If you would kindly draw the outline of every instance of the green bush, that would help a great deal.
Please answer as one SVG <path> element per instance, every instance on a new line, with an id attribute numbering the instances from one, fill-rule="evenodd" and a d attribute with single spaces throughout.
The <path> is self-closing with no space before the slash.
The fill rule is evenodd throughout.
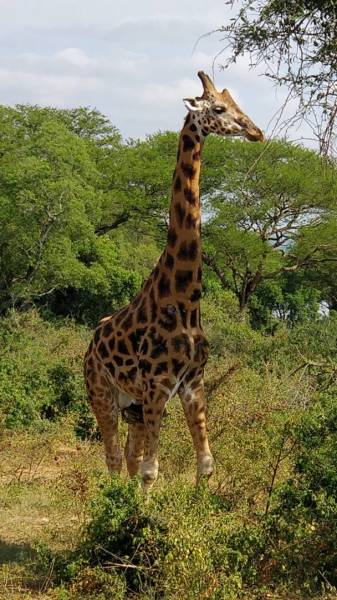
<path id="1" fill-rule="evenodd" d="M 116 598 L 130 598 L 139 594 L 144 598 L 166 598 L 170 600 L 181 598 L 188 600 L 204 596 L 216 599 L 238 600 L 242 584 L 242 576 L 248 560 L 244 555 L 247 550 L 247 543 L 243 546 L 240 559 L 238 550 L 229 543 L 238 524 L 226 511 L 221 498 L 204 488 L 198 489 L 180 485 L 158 492 L 149 503 L 145 504 L 136 479 L 125 483 L 117 475 L 100 492 L 92 508 L 92 519 L 83 532 L 82 540 L 73 551 L 57 555 L 40 550 L 40 560 L 46 569 L 51 562 L 54 566 L 54 582 L 68 590 L 76 590 L 83 597 L 96 593 L 98 598 L 111 598 L 112 590 Z"/>
<path id="2" fill-rule="evenodd" d="M 76 327 L 70 322 L 60 323 L 52 323 L 42 319 L 36 311 L 32 310 L 27 313 L 21 314 L 14 312 L 0 321 L 0 344 L 2 349 L 0 357 L 0 422 L 4 428 L 25 428 L 44 419 L 55 419 L 70 411 L 79 414 L 86 410 L 86 394 L 83 382 L 83 357 L 87 345 L 88 333 L 85 328 Z"/>
<path id="3" fill-rule="evenodd" d="M 244 584 L 256 587 L 263 585 L 285 585 L 287 589 L 299 590 L 304 595 L 324 592 L 325 588 L 334 589 L 337 585 L 337 405 L 335 398 L 327 397 L 310 409 L 292 429 L 292 442 L 295 447 L 291 477 L 277 485 L 273 494 L 270 510 L 250 527 L 244 526 L 238 529 L 228 542 L 235 552 L 232 556 L 232 567 L 240 571 Z"/>

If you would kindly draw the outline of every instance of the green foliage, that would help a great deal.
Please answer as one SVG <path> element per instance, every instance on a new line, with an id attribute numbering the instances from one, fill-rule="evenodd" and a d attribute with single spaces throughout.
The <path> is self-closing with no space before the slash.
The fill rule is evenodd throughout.
<path id="1" fill-rule="evenodd" d="M 290 2 L 283 0 L 245 0 L 239 3 L 237 14 L 220 30 L 224 33 L 231 56 L 226 61 L 227 66 L 243 55 L 249 54 L 251 66 L 263 65 L 264 74 L 278 84 L 285 85 L 292 99 L 297 96 L 300 110 L 294 114 L 293 120 L 296 124 L 300 116 L 306 117 L 306 122 L 310 123 L 319 141 L 321 152 L 327 153 L 333 144 L 336 120 L 335 108 L 336 104 L 336 64 L 337 0 L 321 0 L 317 2 L 310 0 L 294 0 Z M 236 0 L 228 0 L 226 4 L 234 5 Z"/>
<path id="2" fill-rule="evenodd" d="M 234 565 L 239 568 L 246 585 L 277 584 L 285 584 L 308 594 L 334 588 L 337 584 L 337 556 L 335 543 L 337 532 L 337 462 L 337 406 L 334 398 L 326 396 L 301 417 L 299 423 L 292 427 L 290 436 L 294 451 L 292 460 L 293 466 L 291 477 L 280 483 L 273 491 L 271 509 L 253 526 L 243 526 L 230 537 L 229 544 L 236 551 L 233 555 Z"/>
<path id="3" fill-rule="evenodd" d="M 1 145 L 0 209 L 2 224 L 0 239 L 1 254 L 0 301 L 3 312 L 11 306 L 21 306 L 34 301 L 42 303 L 50 300 L 49 306 L 55 309 L 61 298 L 66 303 L 72 298 L 72 310 L 67 312 L 82 320 L 97 319 L 97 315 L 114 310 L 133 296 L 140 283 L 139 275 L 133 269 L 127 270 L 120 265 L 117 249 L 111 239 L 98 237 L 95 233 L 102 219 L 104 200 L 103 172 L 97 169 L 108 152 L 112 157 L 119 147 L 119 136 L 98 112 L 81 109 L 73 111 L 61 111 L 24 106 L 15 108 L 0 107 Z"/>
<path id="4" fill-rule="evenodd" d="M 205 149 L 206 168 L 204 174 L 206 189 L 205 201 L 209 217 L 204 227 L 206 253 L 205 258 L 206 265 L 217 275 L 223 287 L 232 289 L 238 298 L 240 309 L 244 309 L 262 282 L 270 282 L 276 287 L 282 274 L 296 274 L 309 265 L 320 264 L 330 260 L 336 252 L 336 238 L 332 232 L 336 231 L 335 216 L 337 181 L 335 168 L 322 160 L 313 152 L 283 141 L 270 141 L 266 152 L 258 145 L 215 139 Z M 280 310 L 284 312 L 300 310 L 300 300 L 294 301 L 294 307 L 289 306 L 292 302 L 289 284 L 287 296 L 280 299 Z M 282 281 L 290 283 L 291 279 L 284 277 Z M 208 172 L 208 163 L 213 164 Z"/>
<path id="5" fill-rule="evenodd" d="M 54 419 L 70 411 L 82 412 L 86 405 L 86 395 L 83 383 L 82 368 L 83 356 L 86 348 L 87 332 L 84 328 L 75 328 L 71 323 L 54 325 L 42 319 L 35 311 L 21 315 L 13 313 L 0 321 L 0 336 L 2 351 L 0 357 L 0 420 L 2 427 L 17 428 L 26 427 L 43 419 Z"/>
<path id="6" fill-rule="evenodd" d="M 159 558 L 165 556 L 167 550 L 166 531 L 158 519 L 154 519 L 145 505 L 137 478 L 125 483 L 116 475 L 107 486 L 103 487 L 92 506 L 91 520 L 83 533 L 82 540 L 76 549 L 63 556 L 56 557 L 56 576 L 58 581 L 69 582 L 87 595 L 88 589 L 103 594 L 103 598 L 109 597 L 104 594 L 111 593 L 117 582 L 116 594 L 126 589 L 130 592 L 139 592 L 149 587 L 160 585 L 158 578 L 159 570 L 158 566 Z M 44 563 L 55 559 L 46 548 L 40 551 L 40 561 Z"/>
<path id="7" fill-rule="evenodd" d="M 314 321 L 318 319 L 319 313 L 319 301 L 322 293 L 312 287 L 308 286 L 303 275 L 290 273 L 273 280 L 271 279 L 262 281 L 250 299 L 249 308 L 251 322 L 254 328 L 265 329 L 272 333 L 280 323 L 285 322 L 290 326 L 301 323 Z"/>
<path id="8" fill-rule="evenodd" d="M 44 562 L 59 598 L 112 598 L 219 599 L 259 598 L 281 585 L 288 600 L 289 590 L 300 589 L 300 595 L 319 589 L 323 580 L 336 585 L 336 435 L 336 401 L 337 325 L 335 311 L 322 315 L 322 302 L 334 303 L 336 236 L 336 167 L 322 162 L 314 153 L 281 141 L 270 144 L 266 153 L 259 146 L 212 138 L 205 145 L 202 186 L 206 264 L 202 305 L 203 325 L 212 350 L 205 377 L 210 440 L 217 467 L 211 490 L 192 488 L 195 456 L 179 399 L 172 399 L 161 433 L 160 464 L 165 476 L 146 505 L 135 481 L 127 482 L 117 477 L 95 494 L 95 500 L 83 527 L 71 550 L 56 552 L 39 546 L 40 568 Z M 1 266 L 0 283 L 0 423 L 5 438 L 7 429 L 42 431 L 67 424 L 85 441 L 86 457 L 95 451 L 96 424 L 87 404 L 82 372 L 83 358 L 93 326 L 101 315 L 116 310 L 135 295 L 157 260 L 165 238 L 171 176 L 175 161 L 177 134 L 170 132 L 158 133 L 142 141 L 124 141 L 103 115 L 90 109 L 62 110 L 21 106 L 0 109 L 1 146 L 0 161 Z M 87 471 L 80 473 L 76 460 L 70 486 L 86 497 Z"/>

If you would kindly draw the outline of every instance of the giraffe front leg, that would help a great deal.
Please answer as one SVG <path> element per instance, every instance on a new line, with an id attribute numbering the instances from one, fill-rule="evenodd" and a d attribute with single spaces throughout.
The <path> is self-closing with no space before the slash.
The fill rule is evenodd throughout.
<path id="1" fill-rule="evenodd" d="M 145 445 L 143 461 L 140 466 L 140 470 L 142 481 L 142 488 L 144 493 L 147 494 L 157 479 L 159 466 L 157 454 L 158 450 L 160 426 L 165 407 L 167 396 L 160 390 L 153 392 L 153 399 L 145 398 L 143 409 L 145 433 Z"/>
<path id="2" fill-rule="evenodd" d="M 203 377 L 202 373 L 198 378 L 180 388 L 178 392 L 182 403 L 186 419 L 190 430 L 197 456 L 197 486 L 203 478 L 208 478 L 213 474 L 214 462 L 209 446 L 206 423 Z"/>

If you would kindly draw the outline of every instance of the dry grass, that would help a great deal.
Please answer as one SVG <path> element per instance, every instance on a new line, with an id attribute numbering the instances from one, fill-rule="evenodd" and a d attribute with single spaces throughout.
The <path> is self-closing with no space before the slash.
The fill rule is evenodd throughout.
<path id="1" fill-rule="evenodd" d="M 33 574 L 31 566 L 35 556 L 37 544 L 47 544 L 54 549 L 68 548 L 73 546 L 86 519 L 89 505 L 99 483 L 107 477 L 100 445 L 96 443 L 80 442 L 75 438 L 70 427 L 63 426 L 38 435 L 26 433 L 7 434 L 1 441 L 0 494 L 1 517 L 0 528 L 0 598 L 13 599 L 25 597 L 53 597 L 42 592 L 48 587 L 46 581 Z"/>
<path id="2" fill-rule="evenodd" d="M 41 431 L 6 433 L 0 440 L 0 600 L 14 600 L 34 598 L 41 600 L 83 600 L 78 596 L 71 596 L 59 589 L 54 591 L 51 584 L 52 573 L 40 573 L 33 569 L 38 546 L 44 544 L 53 550 L 66 550 L 74 547 L 78 541 L 83 525 L 87 522 L 91 504 L 100 484 L 108 480 L 101 442 L 81 441 L 75 436 L 70 417 Z M 249 369 L 239 368 L 222 384 L 209 391 L 209 423 L 211 444 L 216 460 L 217 468 L 211 484 L 212 489 L 228 501 L 228 506 L 235 516 L 246 520 L 265 507 L 275 462 L 279 454 L 279 433 L 282 429 L 278 420 L 284 413 L 295 414 L 306 392 L 306 383 L 300 389 L 297 381 L 281 381 L 268 373 L 264 376 L 255 376 Z M 195 459 L 194 452 L 179 400 L 174 399 L 168 409 L 168 414 L 163 423 L 160 444 L 160 474 L 156 488 L 169 487 L 181 483 L 193 484 L 195 475 Z M 273 595 L 269 592 L 259 596 L 259 600 L 300 600 L 300 596 L 289 596 L 289 590 L 279 591 Z M 275 480 L 283 478 L 287 472 L 289 447 L 286 439 L 283 452 L 285 458 L 278 467 Z M 221 365 L 219 372 L 227 373 L 229 365 Z M 325 595 L 325 600 L 335 600 L 333 593 Z M 258 599 L 247 592 L 247 600 Z M 125 440 L 125 426 L 120 432 Z M 216 370 L 210 383 L 216 381 Z"/>

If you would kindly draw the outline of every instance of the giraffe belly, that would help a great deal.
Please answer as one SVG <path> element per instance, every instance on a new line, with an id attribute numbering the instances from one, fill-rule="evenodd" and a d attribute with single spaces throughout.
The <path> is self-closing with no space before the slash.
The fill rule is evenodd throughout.
<path id="1" fill-rule="evenodd" d="M 119 390 L 118 397 L 118 405 L 121 410 L 122 410 L 130 406 L 131 404 L 135 403 L 134 399 L 124 392 L 120 391 Z"/>

